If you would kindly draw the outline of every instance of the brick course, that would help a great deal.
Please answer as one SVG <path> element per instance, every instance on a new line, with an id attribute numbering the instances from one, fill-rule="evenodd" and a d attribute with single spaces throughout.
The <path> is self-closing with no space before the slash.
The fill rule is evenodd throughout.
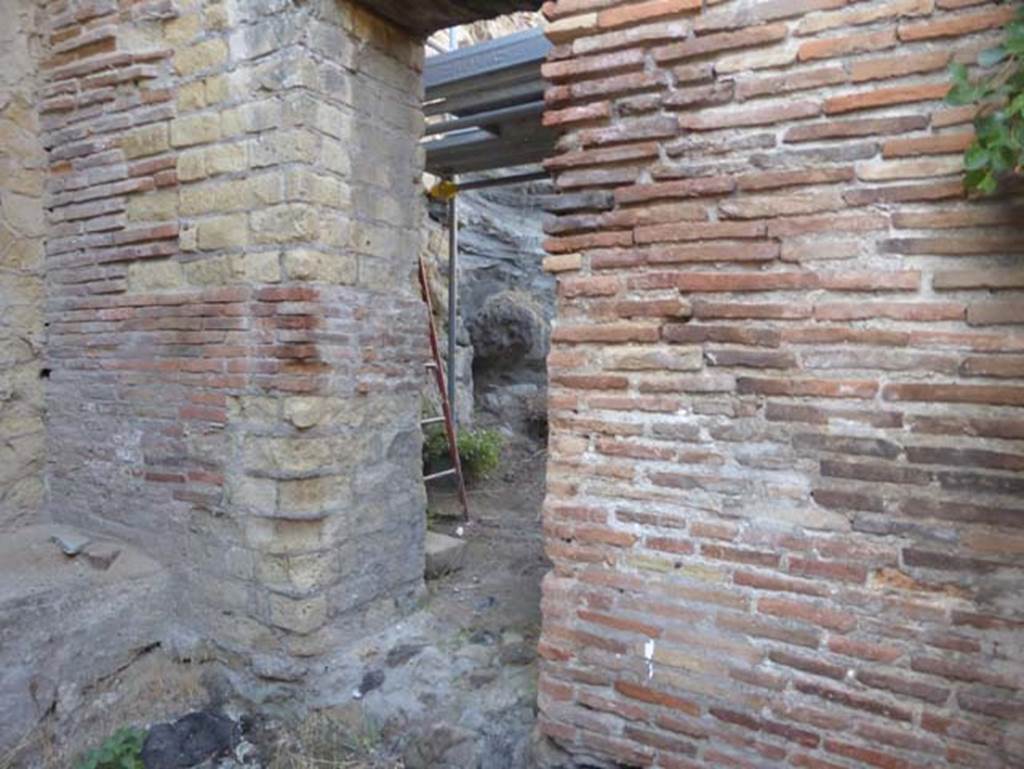
<path id="1" fill-rule="evenodd" d="M 998 200 L 966 200 L 960 175 L 971 113 L 944 106 L 949 60 L 970 61 L 1014 11 L 1002 3 L 917 0 L 706 2 L 555 0 L 544 7 L 559 31 L 547 73 L 548 122 L 564 132 L 549 168 L 563 193 L 551 209 L 548 266 L 559 277 L 558 316 L 549 363 L 551 438 L 545 529 L 553 570 L 544 583 L 540 729 L 583 762 L 652 767 L 795 767 L 820 769 L 1018 766 L 1024 756 L 1024 658 L 1021 654 L 1024 502 L 1024 388 L 1020 192 L 1011 184 Z"/>

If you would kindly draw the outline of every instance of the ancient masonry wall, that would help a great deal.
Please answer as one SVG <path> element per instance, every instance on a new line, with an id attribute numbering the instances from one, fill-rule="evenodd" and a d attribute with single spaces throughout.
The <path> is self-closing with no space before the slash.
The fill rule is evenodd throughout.
<path id="1" fill-rule="evenodd" d="M 967 201 L 962 188 L 962 152 L 971 140 L 971 110 L 945 106 L 950 61 L 969 62 L 996 39 L 1018 4 L 966 0 L 769 0 L 745 2 L 558 0 L 546 6 L 557 47 L 549 64 L 546 122 L 565 128 L 559 155 L 549 163 L 564 194 L 549 225 L 548 267 L 559 274 L 558 319 L 550 361 L 552 438 L 544 528 L 554 569 L 545 582 L 540 701 L 542 730 L 579 757 L 661 769 L 776 767 L 811 769 L 959 767 L 1018 768 L 1024 760 L 1024 273 L 1024 207 L 1011 191 L 999 201 Z"/>
<path id="2" fill-rule="evenodd" d="M 417 208 L 420 45 L 344 2 L 54 0 L 45 7 L 52 57 L 45 61 L 41 122 L 48 152 L 46 273 L 48 290 L 49 513 L 54 519 L 136 543 L 174 571 L 181 628 L 246 653 L 256 672 L 277 679 L 298 678 L 305 670 L 299 659 L 334 647 L 402 611 L 421 590 L 424 499 L 419 474 L 419 391 L 424 353 L 422 310 L 414 280 Z"/>
<path id="3" fill-rule="evenodd" d="M 4 5 L 4 22 L 0 31 L 0 531 L 38 521 L 43 491 L 42 473 L 44 451 L 42 362 L 43 309 L 42 240 L 44 225 L 42 197 L 45 177 L 45 157 L 40 139 L 36 107 L 38 62 L 42 54 L 43 39 L 39 32 L 40 6 L 31 0 L 12 0 Z"/>

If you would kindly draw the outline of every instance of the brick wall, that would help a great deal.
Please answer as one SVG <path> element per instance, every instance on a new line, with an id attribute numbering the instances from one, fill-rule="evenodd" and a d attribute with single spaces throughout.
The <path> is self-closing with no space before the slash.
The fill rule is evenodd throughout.
<path id="1" fill-rule="evenodd" d="M 549 222 L 548 267 L 559 276 L 559 317 L 550 358 L 552 442 L 544 527 L 554 570 L 545 580 L 540 701 L 542 730 L 584 762 L 676 769 L 774 767 L 818 769 L 1024 766 L 1024 275 L 1024 201 L 1010 189 L 997 201 L 967 201 L 961 188 L 962 152 L 971 139 L 971 110 L 944 105 L 950 61 L 968 61 L 996 40 L 1016 5 L 973 0 L 557 1 L 546 5 L 556 49 L 549 63 L 546 122 L 564 129 L 558 155 L 548 162 L 563 193 Z"/>
<path id="2" fill-rule="evenodd" d="M 38 521 L 43 489 L 42 476 L 44 437 L 42 414 L 43 388 L 40 360 L 43 328 L 42 293 L 43 184 L 45 177 L 45 156 L 40 140 L 35 102 L 38 64 L 43 49 L 38 5 L 28 0 L 16 0 L 5 5 L 4 23 L 0 29 L 0 531 Z"/>
<path id="3" fill-rule="evenodd" d="M 422 308 L 414 280 L 417 210 L 420 44 L 346 3 L 323 2 L 54 0 L 45 7 L 52 57 L 43 64 L 45 87 L 40 108 L 49 161 L 46 261 L 50 359 L 48 476 L 53 518 L 138 544 L 173 570 L 180 582 L 179 626 L 246 654 L 256 672 L 277 679 L 298 678 L 305 668 L 292 660 L 337 647 L 408 606 L 422 585 L 423 490 L 419 477 L 419 389 L 425 352 Z"/>

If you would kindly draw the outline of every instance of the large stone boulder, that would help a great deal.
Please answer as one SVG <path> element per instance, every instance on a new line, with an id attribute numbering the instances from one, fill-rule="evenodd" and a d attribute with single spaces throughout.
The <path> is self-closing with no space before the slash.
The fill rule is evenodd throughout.
<path id="1" fill-rule="evenodd" d="M 545 321 L 541 310 L 529 295 L 516 291 L 504 291 L 490 295 L 472 319 L 469 326 L 475 357 L 479 363 L 490 366 L 508 367 L 516 365 L 533 352 L 543 341 L 545 334 Z"/>

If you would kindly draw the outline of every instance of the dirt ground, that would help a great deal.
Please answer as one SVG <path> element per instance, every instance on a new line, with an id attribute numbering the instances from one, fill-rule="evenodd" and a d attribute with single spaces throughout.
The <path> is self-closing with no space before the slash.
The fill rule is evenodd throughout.
<path id="1" fill-rule="evenodd" d="M 379 637 L 369 639 L 342 667 L 326 672 L 319 686 L 325 700 L 300 723 L 253 725 L 249 737 L 257 747 L 241 765 L 286 769 L 524 769 L 532 765 L 530 743 L 535 717 L 536 689 L 536 644 L 540 629 L 540 581 L 550 566 L 543 555 L 540 514 L 543 497 L 546 451 L 534 443 L 505 447 L 501 467 L 492 478 L 469 487 L 471 522 L 463 523 L 454 488 L 436 485 L 429 490 L 428 524 L 432 530 L 463 538 L 468 543 L 463 569 L 427 582 L 428 595 L 420 611 Z M 339 691 L 352 678 L 363 681 L 355 692 Z"/>
<path id="2" fill-rule="evenodd" d="M 502 465 L 494 477 L 469 488 L 470 523 L 464 526 L 456 516 L 461 514 L 454 492 L 449 489 L 431 490 L 428 510 L 429 528 L 454 536 L 461 526 L 468 546 L 463 570 L 427 584 L 431 594 L 430 611 L 454 624 L 497 632 L 513 629 L 536 641 L 540 627 L 540 581 L 549 566 L 544 556 L 541 529 L 541 508 L 544 492 L 546 450 L 535 446 L 505 448 Z"/>

